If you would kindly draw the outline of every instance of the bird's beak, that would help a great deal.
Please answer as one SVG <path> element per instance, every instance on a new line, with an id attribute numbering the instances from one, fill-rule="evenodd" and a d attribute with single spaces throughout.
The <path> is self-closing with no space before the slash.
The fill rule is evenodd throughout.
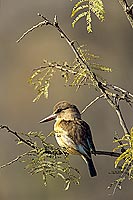
<path id="1" fill-rule="evenodd" d="M 41 120 L 40 123 L 42 123 L 50 121 L 56 118 L 58 116 L 55 114 L 53 114 Z"/>

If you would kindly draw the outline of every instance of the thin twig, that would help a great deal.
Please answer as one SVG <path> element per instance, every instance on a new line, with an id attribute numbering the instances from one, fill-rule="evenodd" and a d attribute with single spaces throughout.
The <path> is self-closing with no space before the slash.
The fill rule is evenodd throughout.
<path id="1" fill-rule="evenodd" d="M 2 125 L 1 124 L 0 129 L 5 129 L 10 133 L 16 136 L 19 140 L 20 141 L 24 143 L 34 149 L 36 149 L 36 148 L 32 142 L 27 140 L 26 140 L 19 135 L 16 131 L 11 130 L 8 126 L 4 125 Z"/>
<path id="2" fill-rule="evenodd" d="M 113 89 L 119 92 L 120 91 L 123 93 L 128 95 L 133 98 L 133 94 L 131 94 L 131 93 L 127 91 L 122 88 L 119 87 L 115 85 L 109 85 L 112 86 Z"/>
<path id="3" fill-rule="evenodd" d="M 18 156 L 14 159 L 13 160 L 8 162 L 8 163 L 1 165 L 0 168 L 1 169 L 10 165 L 11 165 L 19 160 L 23 157 L 29 154 L 27 153 L 29 152 L 27 152 L 23 154 Z"/>
<path id="4" fill-rule="evenodd" d="M 122 153 L 125 152 L 125 148 L 122 146 L 123 145 L 123 144 L 119 137 L 117 133 L 114 134 L 117 136 L 114 136 L 114 140 L 117 140 L 120 146 L 121 144 L 122 147 L 121 146 L 121 151 Z"/>
<path id="5" fill-rule="evenodd" d="M 112 193 L 112 195 L 114 195 L 117 188 L 121 189 L 120 188 L 122 182 L 121 180 L 122 176 L 124 181 L 125 178 L 124 175 L 126 172 L 129 166 L 128 164 L 127 166 L 124 170 L 120 176 L 120 177 L 117 181 Z"/>
<path id="6" fill-rule="evenodd" d="M 24 37 L 35 29 L 39 27 L 43 27 L 41 26 L 46 25 L 46 21 L 43 21 L 33 26 L 25 32 L 23 34 L 16 42 L 19 43 Z"/>
<path id="7" fill-rule="evenodd" d="M 125 134 L 130 134 L 125 121 L 123 117 L 122 113 L 119 106 L 118 105 L 116 110 L 115 108 L 115 110 L 118 116 L 121 127 L 122 127 Z"/>
<path id="8" fill-rule="evenodd" d="M 33 69 L 33 71 L 35 71 L 43 69 L 47 69 L 48 67 L 51 68 L 49 67 L 54 68 L 55 68 L 62 71 L 63 72 L 74 74 L 78 73 L 77 72 L 73 70 L 68 68 L 68 69 L 65 67 L 69 67 L 64 64 L 63 66 L 63 64 L 55 63 L 47 63 L 47 65 L 45 66 L 40 66 L 36 68 Z"/>
<path id="9" fill-rule="evenodd" d="M 97 97 L 86 106 L 81 112 L 82 115 L 92 104 L 93 104 L 101 98 L 104 97 L 104 94 L 101 95 Z"/>
<path id="10" fill-rule="evenodd" d="M 101 155 L 114 157 L 118 157 L 122 154 L 121 153 L 108 151 L 96 151 L 91 153 L 95 155 L 96 154 L 97 155 Z"/>
<path id="11" fill-rule="evenodd" d="M 128 20 L 129 20 L 130 23 L 132 28 L 133 28 L 133 3 L 130 7 L 128 4 L 126 0 L 118 0 L 118 1 L 122 7 L 126 15 Z"/>

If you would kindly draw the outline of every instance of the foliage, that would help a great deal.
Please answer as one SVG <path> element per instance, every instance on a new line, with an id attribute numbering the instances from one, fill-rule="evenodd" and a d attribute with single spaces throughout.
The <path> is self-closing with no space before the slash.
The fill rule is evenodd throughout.
<path id="1" fill-rule="evenodd" d="M 81 0 L 77 2 L 73 8 L 72 11 L 71 17 L 74 17 L 77 13 L 77 15 L 72 23 L 73 28 L 77 22 L 82 18 L 84 17 L 86 18 L 87 30 L 88 33 L 92 32 L 92 28 L 91 24 L 92 20 L 91 13 L 94 13 L 98 19 L 102 22 L 104 19 L 104 15 L 105 13 L 103 4 L 102 0 Z"/>
<path id="2" fill-rule="evenodd" d="M 115 149 L 114 147 L 114 151 L 116 151 L 120 150 L 125 149 L 115 161 L 115 168 L 117 168 L 117 171 L 114 171 L 113 174 L 119 174 L 119 178 L 117 179 L 112 183 L 110 185 L 108 188 L 109 189 L 113 187 L 114 187 L 114 189 L 113 194 L 114 194 L 116 189 L 122 189 L 122 183 L 126 180 L 127 176 L 129 180 L 133 179 L 133 128 L 131 128 L 130 132 L 130 136 L 129 134 L 125 134 L 122 138 L 113 140 L 116 143 L 118 143 L 118 145 Z M 126 150 L 125 148 L 126 146 Z"/>
<path id="3" fill-rule="evenodd" d="M 130 136 L 129 134 L 125 134 L 122 138 L 114 141 L 115 143 L 117 142 L 119 142 L 117 143 L 122 142 L 122 144 L 117 146 L 114 150 L 115 151 L 122 148 L 123 147 L 128 147 L 115 161 L 115 168 L 117 168 L 120 162 L 124 162 L 123 163 L 121 166 L 121 172 L 125 171 L 127 175 L 128 174 L 129 179 L 132 179 L 133 177 L 133 128 L 131 128 L 130 132 Z"/>
<path id="4" fill-rule="evenodd" d="M 59 71 L 64 79 L 65 80 L 65 84 L 71 86 L 76 86 L 78 90 L 81 86 L 88 85 L 88 86 L 95 85 L 95 83 L 92 77 L 90 71 L 78 60 L 80 59 L 75 58 L 72 64 L 70 65 L 66 62 L 62 63 L 62 64 L 55 62 L 50 62 L 46 60 L 43 61 L 44 65 L 39 67 L 39 68 L 33 70 L 33 74 L 31 76 L 29 80 L 29 83 L 34 86 L 34 89 L 37 90 L 37 95 L 33 101 L 34 102 L 39 100 L 41 96 L 43 96 L 48 99 L 49 87 L 52 79 L 55 72 Z M 108 67 L 98 63 L 95 60 L 99 58 L 99 57 L 95 55 L 90 53 L 88 49 L 83 45 L 77 47 L 77 50 L 83 61 L 87 63 L 90 67 L 92 71 L 98 71 L 96 70 L 107 72 L 111 72 L 111 68 Z M 103 80 L 103 78 L 99 75 L 97 75 L 97 76 Z"/>
<path id="5" fill-rule="evenodd" d="M 34 72 L 32 76 L 30 77 L 29 82 L 30 84 L 34 86 L 34 89 L 38 91 L 38 95 L 37 96 L 33 101 L 34 102 L 38 100 L 39 100 L 39 98 L 43 95 L 46 97 L 44 98 L 48 98 L 48 91 L 50 84 L 50 82 L 54 72 L 53 68 L 50 68 L 46 70 L 45 68 L 41 68 L 41 69 L 34 70 Z M 33 80 L 34 78 L 34 82 Z"/>
<path id="6" fill-rule="evenodd" d="M 36 174 L 41 174 L 43 181 L 43 182 L 46 187 L 47 183 L 47 178 L 50 176 L 54 178 L 61 177 L 63 180 L 65 184 L 65 190 L 69 189 L 70 183 L 79 184 L 80 176 L 80 175 L 79 171 L 71 166 L 69 161 L 68 154 L 64 151 L 66 150 L 61 150 L 57 148 L 52 144 L 47 143 L 46 140 L 49 136 L 53 136 L 54 134 L 53 132 L 51 133 L 46 137 L 42 133 L 34 132 L 30 132 L 26 134 L 25 135 L 32 144 L 34 144 L 35 148 L 29 152 L 27 159 L 23 160 L 27 163 L 25 168 L 26 168 L 31 175 Z M 37 140 L 38 138 L 38 142 L 37 144 Z"/>
<path id="7" fill-rule="evenodd" d="M 53 144 L 47 143 L 47 138 L 49 138 L 54 135 L 54 132 L 51 132 L 46 138 L 43 133 L 39 132 L 18 133 L 12 131 L 7 127 L 5 126 L 1 128 L 6 128 L 7 130 L 15 135 L 19 138 L 17 142 L 19 145 L 26 144 L 33 148 L 29 151 L 24 153 L 25 154 L 20 155 L 16 158 L 8 163 L 7 163 L 0 167 L 1 168 L 8 166 L 19 160 L 23 163 L 25 164 L 25 168 L 31 175 L 40 174 L 42 178 L 43 182 L 44 185 L 47 186 L 47 182 L 49 177 L 56 178 L 60 177 L 64 182 L 65 191 L 69 189 L 71 183 L 75 184 L 79 184 L 80 179 L 80 175 L 79 171 L 75 168 L 71 166 L 68 155 L 65 149 L 56 148 Z"/>

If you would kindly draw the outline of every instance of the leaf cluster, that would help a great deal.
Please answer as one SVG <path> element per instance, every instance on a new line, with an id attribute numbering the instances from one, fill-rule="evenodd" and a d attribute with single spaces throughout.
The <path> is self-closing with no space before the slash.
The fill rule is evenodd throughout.
<path id="1" fill-rule="evenodd" d="M 105 12 L 102 0 L 81 0 L 77 2 L 74 6 L 72 10 L 72 12 L 71 17 L 75 17 L 74 21 L 72 23 L 73 28 L 77 22 L 82 18 L 85 17 L 86 20 L 87 30 L 88 33 L 92 32 L 92 26 L 91 24 L 92 20 L 91 13 L 94 13 L 97 18 L 102 22 L 104 20 L 104 16 Z M 74 16 L 77 15 L 76 17 Z"/>
<path id="2" fill-rule="evenodd" d="M 76 86 L 77 90 L 78 89 L 82 86 L 86 86 L 84 85 L 91 86 L 91 85 L 95 86 L 95 82 L 92 75 L 93 71 L 98 71 L 96 70 L 107 72 L 111 72 L 111 68 L 108 67 L 101 64 L 97 62 L 97 59 L 99 59 L 99 57 L 89 52 L 89 51 L 84 45 L 80 46 L 78 44 L 77 49 L 77 50 L 82 60 L 88 64 L 92 72 L 92 73 L 87 69 L 83 63 L 77 58 L 76 57 L 70 66 L 67 62 L 60 63 L 62 64 L 55 62 L 50 62 L 46 60 L 43 61 L 44 65 L 39 67 L 39 68 L 33 70 L 33 74 L 31 76 L 29 80 L 29 83 L 34 86 L 34 89 L 37 90 L 37 95 L 33 101 L 34 102 L 39 100 L 42 95 L 46 98 L 48 98 L 50 84 L 52 79 L 54 76 L 55 72 L 60 72 L 61 76 L 62 77 L 63 77 L 65 81 L 65 85 L 72 86 Z M 99 78 L 103 81 L 103 79 L 100 75 L 95 72 Z"/>
<path id="3" fill-rule="evenodd" d="M 29 80 L 29 83 L 34 86 L 34 89 L 37 90 L 38 95 L 37 96 L 33 101 L 34 102 L 38 100 L 39 100 L 39 99 L 43 94 L 45 98 L 48 98 L 48 91 L 50 84 L 51 79 L 53 76 L 54 71 L 53 68 L 45 69 L 47 68 L 41 68 L 34 70 L 34 71 L 32 75 Z"/>
<path id="4" fill-rule="evenodd" d="M 80 179 L 80 175 L 79 171 L 75 168 L 72 167 L 69 161 L 68 155 L 64 149 L 61 149 L 57 148 L 52 144 L 47 143 L 46 140 L 49 137 L 55 135 L 52 131 L 46 138 L 43 133 L 39 132 L 29 132 L 27 133 L 23 133 L 19 134 L 22 135 L 29 144 L 32 144 L 33 149 L 27 153 L 21 158 L 21 162 L 25 163 L 25 168 L 31 175 L 40 174 L 42 178 L 43 182 L 45 186 L 47 185 L 47 181 L 49 177 L 56 178 L 60 177 L 64 182 L 65 188 L 65 190 L 68 190 L 71 183 L 75 184 L 79 184 Z M 23 142 L 19 141 L 18 140 L 18 144 L 23 144 Z"/>
<path id="5" fill-rule="evenodd" d="M 127 147 L 127 148 L 115 161 L 115 167 L 116 169 L 121 161 L 122 163 L 121 168 L 121 172 L 125 172 L 123 173 L 128 174 L 129 179 L 133 179 L 133 128 L 131 128 L 130 132 L 130 136 L 129 134 L 125 134 L 122 138 L 114 141 L 115 143 L 119 143 L 122 142 L 122 144 L 120 144 L 113 150 L 115 151 L 119 149 Z"/>
<path id="6" fill-rule="evenodd" d="M 122 183 L 126 180 L 127 176 L 129 180 L 133 179 L 133 128 L 131 128 L 130 132 L 130 136 L 129 134 L 125 134 L 122 138 L 114 140 L 114 143 L 118 143 L 118 145 L 113 151 L 123 150 L 119 157 L 115 160 L 115 167 L 117 170 L 118 171 L 113 171 L 113 174 L 119 174 L 119 178 L 112 182 L 108 188 L 108 189 L 112 189 L 110 188 L 114 187 L 113 192 L 114 195 L 115 191 L 117 188 L 121 190 L 122 188 Z"/>

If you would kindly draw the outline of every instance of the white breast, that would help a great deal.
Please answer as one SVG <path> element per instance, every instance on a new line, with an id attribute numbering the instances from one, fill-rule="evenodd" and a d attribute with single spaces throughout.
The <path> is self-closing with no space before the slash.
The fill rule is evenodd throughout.
<path id="1" fill-rule="evenodd" d="M 64 148 L 70 147 L 76 149 L 76 146 L 73 141 L 69 136 L 68 138 L 68 135 L 63 132 L 64 133 L 55 133 L 55 137 L 59 146 L 62 147 L 66 147 Z"/>

